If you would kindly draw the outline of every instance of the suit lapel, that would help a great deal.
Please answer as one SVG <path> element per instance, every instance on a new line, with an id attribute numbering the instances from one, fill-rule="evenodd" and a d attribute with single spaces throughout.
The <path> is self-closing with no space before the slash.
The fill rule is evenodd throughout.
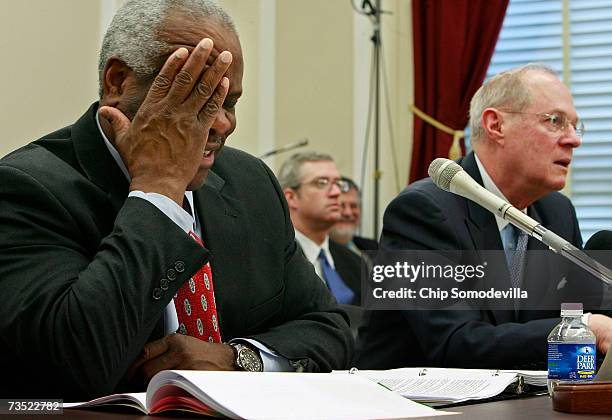
<path id="1" fill-rule="evenodd" d="M 129 189 L 129 183 L 123 174 L 107 148 L 97 125 L 95 118 L 97 112 L 98 104 L 94 103 L 89 109 L 72 127 L 72 139 L 74 144 L 75 152 L 78 162 L 89 179 L 107 193 L 112 207 L 116 214 L 123 204 L 127 196 Z"/>
<path id="2" fill-rule="evenodd" d="M 212 255 L 211 262 L 215 294 L 221 327 L 221 332 L 245 328 L 247 324 L 246 317 L 239 318 L 233 316 L 233 311 L 226 305 L 231 301 L 231 307 L 248 308 L 249 302 L 248 298 L 251 282 L 249 276 L 245 278 L 244 273 L 253 272 L 254 268 L 249 266 L 251 262 L 247 255 L 248 234 L 245 228 L 248 224 L 245 220 L 246 212 L 242 202 L 222 192 L 225 183 L 223 179 L 211 170 L 208 175 L 205 185 L 194 193 L 195 210 L 199 219 L 202 232 L 202 238 L 206 248 L 210 250 Z"/>
<path id="3" fill-rule="evenodd" d="M 543 253 L 547 248 L 534 238 L 530 236 L 527 246 L 528 251 L 525 258 L 525 264 L 521 288 L 527 291 L 529 296 L 529 301 L 532 306 L 540 300 L 544 301 L 549 298 L 551 292 L 550 288 L 557 285 L 559 272 L 554 263 L 555 259 L 546 257 Z M 533 205 L 528 207 L 528 215 L 538 222 L 542 222 L 542 217 Z M 532 319 L 531 311 L 522 310 L 519 315 L 527 320 Z"/>
<path id="4" fill-rule="evenodd" d="M 481 206 L 470 200 L 466 200 L 467 212 L 466 225 L 474 245 L 474 250 L 491 251 L 503 251 L 503 246 L 497 223 L 493 214 Z M 500 267 L 496 272 L 490 272 L 491 279 L 491 284 L 498 288 L 502 286 L 510 287 L 510 277 L 503 252 L 500 252 L 498 256 L 497 253 L 489 253 L 489 258 L 493 258 L 496 260 L 488 262 L 490 267 Z M 482 177 L 478 168 L 475 157 L 473 152 L 465 157 L 461 163 L 463 168 L 478 184 L 483 185 Z M 490 316 L 495 319 L 496 324 L 511 322 L 515 321 L 515 315 L 514 310 L 490 310 Z"/>
<path id="5" fill-rule="evenodd" d="M 474 245 L 474 249 L 481 250 L 499 250 L 503 249 L 495 218 L 493 214 L 475 202 L 466 199 L 467 213 L 466 224 Z M 461 165 L 464 169 L 478 184 L 483 185 L 482 177 L 479 172 L 473 151 L 465 157 L 461 163 Z"/>

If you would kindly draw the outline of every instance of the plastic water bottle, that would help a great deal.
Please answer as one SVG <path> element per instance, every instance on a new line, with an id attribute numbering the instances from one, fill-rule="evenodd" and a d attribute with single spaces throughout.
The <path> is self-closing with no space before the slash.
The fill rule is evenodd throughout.
<path id="1" fill-rule="evenodd" d="M 582 303 L 562 303 L 561 308 L 561 321 L 551 332 L 548 337 L 548 391 L 551 396 L 556 384 L 560 382 L 579 382 L 590 381 L 594 378 L 596 367 L 596 337 L 586 324 L 582 324 L 583 307 Z"/>

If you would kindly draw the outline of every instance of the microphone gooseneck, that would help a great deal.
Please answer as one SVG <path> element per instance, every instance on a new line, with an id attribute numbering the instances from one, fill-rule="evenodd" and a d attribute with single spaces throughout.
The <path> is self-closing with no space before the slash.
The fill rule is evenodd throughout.
<path id="1" fill-rule="evenodd" d="M 276 149 L 274 149 L 259 156 L 260 160 L 270 156 L 274 155 L 278 153 L 289 151 L 294 149 L 308 145 L 309 141 L 309 139 L 308 138 L 304 138 Z"/>

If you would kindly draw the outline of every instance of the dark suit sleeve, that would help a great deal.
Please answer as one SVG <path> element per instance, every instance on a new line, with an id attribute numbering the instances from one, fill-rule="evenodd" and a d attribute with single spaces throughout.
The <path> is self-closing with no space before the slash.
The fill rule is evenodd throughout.
<path id="1" fill-rule="evenodd" d="M 282 205 L 284 214 L 282 229 L 284 229 L 284 301 L 280 316 L 272 327 L 251 337 L 263 343 L 291 361 L 298 370 L 311 371 L 327 371 L 346 368 L 352 357 L 354 344 L 348 324 L 348 317 L 339 307 L 335 300 L 316 273 L 313 266 L 305 258 L 297 246 L 287 204 L 282 191 L 271 171 L 266 167 L 269 179 L 274 186 L 279 201 Z"/>
<path id="2" fill-rule="evenodd" d="M 491 313 L 487 311 L 470 309 L 466 306 L 457 310 L 417 311 L 403 311 L 406 321 L 406 328 L 411 328 L 418 343 L 419 349 L 432 365 L 437 366 L 475 368 L 533 368 L 532 361 L 538 360 L 544 363 L 546 356 L 546 337 L 559 319 L 544 319 L 521 323 L 505 323 L 497 325 Z M 461 226 L 455 226 L 446 213 L 458 209 L 447 202 L 441 203 L 438 195 L 431 194 L 427 189 L 407 190 L 392 202 L 385 213 L 381 249 L 394 250 L 454 250 L 469 249 L 470 245 L 466 241 L 465 234 L 460 233 Z"/>
<path id="3" fill-rule="evenodd" d="M 456 236 L 454 229 L 450 228 L 449 223 L 445 214 L 433 196 L 424 190 L 406 190 L 390 203 L 384 214 L 383 229 L 381 239 L 381 249 L 434 250 L 457 250 L 459 242 Z"/>
<path id="4" fill-rule="evenodd" d="M 208 259 L 208 254 L 153 205 L 139 198 L 128 198 L 115 218 L 107 218 L 111 224 L 110 234 L 101 239 L 89 228 L 105 221 L 103 217 L 96 221 L 86 220 L 108 210 L 103 206 L 93 209 L 91 203 L 79 202 L 86 194 L 72 192 L 62 195 L 50 189 L 50 185 L 68 185 L 79 190 L 79 179 L 72 177 L 73 183 L 66 182 L 64 175 L 71 170 L 67 167 L 44 178 L 37 179 L 15 167 L 1 165 L 0 173 L 0 289 L 0 345 L 3 356 L 0 365 L 4 374 L 14 372 L 14 376 L 0 385 L 3 395 L 26 395 L 82 399 L 113 392 L 120 380 L 142 349 L 150 334 L 176 290 Z M 176 280 L 170 283 L 167 290 L 161 290 L 160 282 L 170 268 L 177 272 Z"/>

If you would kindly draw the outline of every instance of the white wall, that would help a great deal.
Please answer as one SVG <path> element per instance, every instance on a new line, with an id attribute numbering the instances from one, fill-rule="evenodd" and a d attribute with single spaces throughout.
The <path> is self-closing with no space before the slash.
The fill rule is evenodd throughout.
<path id="1" fill-rule="evenodd" d="M 26 0 L 22 1 L 3 1 L 1 5 L 0 22 L 0 50 L 2 58 L 0 69 L 0 125 L 4 134 L 0 145 L 0 156 L 51 131 L 74 122 L 97 97 L 97 57 L 100 40 L 99 30 L 100 14 L 100 4 L 98 0 Z"/>

